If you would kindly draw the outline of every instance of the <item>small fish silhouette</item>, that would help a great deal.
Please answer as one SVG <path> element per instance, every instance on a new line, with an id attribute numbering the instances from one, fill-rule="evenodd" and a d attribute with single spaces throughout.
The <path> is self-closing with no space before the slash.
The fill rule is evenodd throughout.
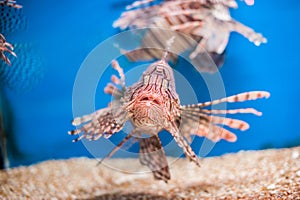
<path id="1" fill-rule="evenodd" d="M 155 179 L 162 180 L 166 182 L 170 179 L 169 169 L 166 157 L 158 135 L 162 130 L 166 130 L 171 134 L 178 145 L 182 148 L 185 155 L 200 167 L 200 160 L 189 145 L 191 134 L 205 137 L 215 142 L 224 139 L 231 142 L 236 141 L 236 135 L 220 126 L 224 125 L 234 129 L 246 130 L 250 127 L 245 121 L 217 116 L 215 115 L 222 114 L 251 113 L 257 115 L 262 114 L 253 108 L 236 109 L 232 110 L 211 110 L 205 109 L 205 107 L 226 102 L 230 103 L 235 102 L 239 102 L 261 98 L 268 98 L 270 94 L 264 91 L 257 91 L 247 92 L 213 101 L 190 105 L 180 105 L 180 100 L 175 88 L 175 82 L 172 69 L 166 61 L 166 54 L 164 59 L 155 62 L 148 67 L 138 82 L 129 87 L 125 87 L 125 76 L 122 69 L 116 60 L 112 61 L 112 66 L 119 72 L 119 77 L 112 75 L 111 79 L 113 83 L 108 83 L 104 90 L 108 94 L 112 95 L 114 99 L 107 107 L 99 110 L 91 114 L 76 118 L 71 122 L 75 126 L 82 125 L 76 129 L 68 132 L 72 135 L 83 134 L 73 141 L 75 142 L 85 138 L 91 140 L 96 140 L 103 136 L 107 138 L 120 131 L 128 120 L 131 122 L 134 128 L 104 159 L 110 157 L 131 138 L 136 138 L 140 144 L 140 152 L 139 150 L 140 163 L 149 167 L 153 173 Z M 141 138 L 142 133 L 149 134 L 148 138 Z"/>

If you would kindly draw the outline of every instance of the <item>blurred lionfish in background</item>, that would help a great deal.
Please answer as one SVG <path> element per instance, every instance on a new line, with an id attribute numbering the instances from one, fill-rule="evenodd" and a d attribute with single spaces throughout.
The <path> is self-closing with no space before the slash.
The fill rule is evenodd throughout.
<path id="1" fill-rule="evenodd" d="M 34 44 L 24 42 L 7 42 L 6 38 L 11 37 L 13 38 L 13 33 L 24 31 L 26 29 L 27 23 L 26 19 L 22 11 L 22 6 L 18 4 L 13 0 L 0 0 L 0 55 L 2 62 L 0 60 L 0 135 L 2 158 L 0 168 L 5 168 L 9 167 L 9 162 L 8 157 L 9 152 L 7 148 L 8 147 L 17 154 L 19 152 L 11 139 L 11 135 L 9 129 L 12 123 L 10 116 L 12 111 L 10 109 L 9 103 L 5 96 L 5 87 L 17 92 L 23 92 L 29 90 L 40 81 L 43 76 L 44 72 L 42 65 L 42 60 Z M 8 139 L 10 142 L 6 143 Z"/>
<path id="2" fill-rule="evenodd" d="M 193 64 L 197 66 L 203 72 L 214 72 L 217 68 L 211 67 L 210 63 L 205 56 L 208 53 L 218 68 L 224 63 L 225 49 L 228 43 L 230 33 L 234 31 L 239 33 L 247 38 L 257 46 L 268 41 L 261 34 L 257 33 L 252 29 L 231 18 L 229 9 L 238 7 L 236 0 L 167 0 L 163 1 L 147 0 L 140 0 L 126 7 L 127 11 L 123 12 L 119 19 L 114 22 L 113 26 L 118 27 L 122 30 L 126 29 L 149 28 L 160 28 L 180 32 L 192 38 L 197 44 L 187 41 L 185 37 L 180 38 L 176 36 L 177 44 L 176 49 L 182 52 L 187 50 L 190 51 L 190 58 Z M 148 48 L 154 44 L 162 49 L 165 40 L 171 36 L 165 35 L 158 29 L 151 29 L 142 36 L 141 49 L 127 53 L 126 55 L 131 61 L 150 60 L 154 58 L 160 59 L 161 50 Z M 245 2 L 249 5 L 254 4 L 254 0 L 248 0 Z M 172 60 L 176 60 L 177 55 L 171 55 Z"/>
<path id="3" fill-rule="evenodd" d="M 178 146 L 182 148 L 185 156 L 195 163 L 200 167 L 200 160 L 189 145 L 191 134 L 205 137 L 215 142 L 224 139 L 231 142 L 236 141 L 236 135 L 222 127 L 222 125 L 235 129 L 245 130 L 249 128 L 249 124 L 241 120 L 218 116 L 220 114 L 251 113 L 257 115 L 262 114 L 253 108 L 236 109 L 232 110 L 213 110 L 205 109 L 205 107 L 223 103 L 239 102 L 261 98 L 268 98 L 270 94 L 264 91 L 257 91 L 247 92 L 217 100 L 190 105 L 180 105 L 180 99 L 176 91 L 174 77 L 172 69 L 167 62 L 167 51 L 163 59 L 153 63 L 146 69 L 139 81 L 129 87 L 125 87 L 125 76 L 123 70 L 119 65 L 117 61 L 112 61 L 112 66 L 119 72 L 119 77 L 112 75 L 112 82 L 105 87 L 104 92 L 113 96 L 114 100 L 105 108 L 98 110 L 91 114 L 76 118 L 71 122 L 75 126 L 82 126 L 68 133 L 72 135 L 83 134 L 73 141 L 75 142 L 85 138 L 91 140 L 96 140 L 103 136 L 107 138 L 122 130 L 125 124 L 128 120 L 132 123 L 133 129 L 100 163 L 106 158 L 110 157 L 130 139 L 133 138 L 140 143 L 139 157 L 140 163 L 149 167 L 153 174 L 155 179 L 162 180 L 166 182 L 170 179 L 170 175 L 168 163 L 161 143 L 157 133 L 166 130 L 172 135 Z M 141 137 L 145 132 L 149 137 Z"/>
<path id="4" fill-rule="evenodd" d="M 0 56 L 3 61 L 9 65 L 11 65 L 10 59 L 5 55 L 5 52 L 7 52 L 15 57 L 16 57 L 16 55 L 13 51 L 14 49 L 13 45 L 7 42 L 4 36 L 2 33 L 3 31 L 4 33 L 7 28 L 7 25 L 5 24 L 9 24 L 8 22 L 12 21 L 12 17 L 11 19 L 8 14 L 5 14 L 5 7 L 7 7 L 7 9 L 11 9 L 16 10 L 22 8 L 22 6 L 17 4 L 16 1 L 10 0 L 4 0 L 0 1 L 1 16 L 0 29 L 1 29 L 0 34 Z M 8 19 L 10 20 L 5 20 Z"/>

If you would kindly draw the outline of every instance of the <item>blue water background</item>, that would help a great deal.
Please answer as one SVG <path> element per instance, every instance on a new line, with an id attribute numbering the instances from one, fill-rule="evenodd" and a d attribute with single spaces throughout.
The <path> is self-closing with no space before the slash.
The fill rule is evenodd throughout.
<path id="1" fill-rule="evenodd" d="M 31 42 L 35 44 L 44 60 L 45 73 L 42 80 L 29 91 L 25 92 L 18 92 L 8 89 L 4 89 L 6 94 L 12 116 L 13 129 L 9 133 L 10 145 L 10 158 L 13 166 L 29 164 L 45 160 L 85 156 L 93 157 L 81 142 L 77 143 L 71 143 L 72 137 L 66 133 L 73 128 L 70 122 L 72 118 L 72 91 L 75 78 L 81 64 L 90 52 L 101 42 L 119 32 L 119 30 L 113 28 L 112 24 L 131 1 L 101 1 L 97 0 L 85 1 L 45 1 L 19 1 L 24 6 L 23 11 L 28 21 L 27 31 L 17 32 L 7 37 L 18 42 Z M 237 142 L 233 143 L 222 141 L 216 144 L 208 156 L 214 156 L 242 150 L 255 150 L 272 147 L 281 148 L 300 144 L 300 133 L 297 126 L 300 108 L 299 59 L 300 31 L 299 27 L 300 11 L 300 2 L 296 0 L 286 1 L 257 1 L 253 7 L 248 7 L 239 1 L 239 9 L 232 11 L 232 16 L 243 23 L 264 34 L 268 38 L 268 43 L 257 47 L 240 35 L 235 33 L 231 34 L 230 41 L 226 53 L 226 61 L 221 71 L 227 94 L 230 95 L 252 90 L 268 90 L 271 94 L 271 98 L 267 100 L 260 100 L 250 103 L 238 104 L 242 107 L 253 106 L 264 113 L 261 118 L 251 115 L 238 115 L 237 117 L 250 123 L 251 128 L 245 132 L 234 131 L 238 137 Z M 97 97 L 96 109 L 106 106 L 111 97 L 104 94 L 101 88 L 106 84 L 112 71 L 108 71 L 99 86 Z M 103 150 L 103 156 L 110 150 L 105 148 L 105 139 L 101 138 L 99 148 Z M 198 138 L 193 142 L 193 148 L 198 152 L 202 139 Z M 210 99 L 205 90 L 202 94 L 196 94 L 205 101 Z M 196 83 L 197 79 L 190 75 L 192 82 Z"/>

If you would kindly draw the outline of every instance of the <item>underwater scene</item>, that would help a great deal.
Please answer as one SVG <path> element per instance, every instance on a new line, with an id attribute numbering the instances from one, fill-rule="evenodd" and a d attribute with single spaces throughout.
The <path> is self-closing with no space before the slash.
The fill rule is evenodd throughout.
<path id="1" fill-rule="evenodd" d="M 0 168 L 0 199 L 225 199 L 300 199 L 300 133 L 296 125 L 298 121 L 300 91 L 298 61 L 300 2 L 295 0 L 277 2 L 246 0 L 156 0 L 61 1 L 55 2 L 46 0 L 40 1 L 0 0 Z"/>

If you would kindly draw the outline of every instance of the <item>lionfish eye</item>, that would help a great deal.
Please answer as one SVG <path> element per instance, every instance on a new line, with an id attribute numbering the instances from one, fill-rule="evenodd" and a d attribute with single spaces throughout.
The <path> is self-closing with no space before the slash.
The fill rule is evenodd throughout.
<path id="1" fill-rule="evenodd" d="M 148 97 L 144 97 L 140 100 L 142 101 L 146 101 L 150 99 Z"/>

